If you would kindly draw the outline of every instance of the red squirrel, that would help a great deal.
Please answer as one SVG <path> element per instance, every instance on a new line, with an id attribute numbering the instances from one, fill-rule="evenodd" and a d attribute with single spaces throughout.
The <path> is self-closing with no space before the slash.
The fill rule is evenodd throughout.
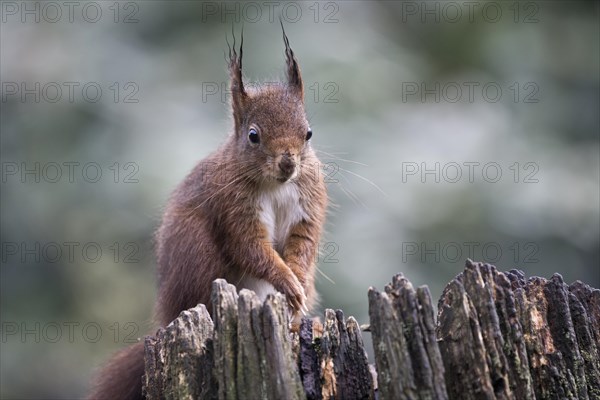
<path id="1" fill-rule="evenodd" d="M 243 32 L 238 56 L 234 43 L 229 49 L 229 65 L 231 100 L 234 128 L 225 143 L 217 150 L 199 163 L 176 189 L 169 200 L 156 236 L 159 287 L 155 310 L 158 326 L 166 326 L 183 311 L 203 302 L 211 312 L 211 286 L 214 279 L 223 278 L 237 287 L 254 290 L 261 299 L 277 291 L 285 295 L 295 321 L 304 312 L 308 312 L 316 301 L 315 280 L 315 260 L 326 214 L 327 194 L 319 161 L 311 145 L 312 132 L 305 113 L 303 84 L 297 60 L 283 31 L 286 60 L 286 82 L 245 88 L 242 76 Z M 143 343 L 138 343 L 117 353 L 101 371 L 91 394 L 90 399 L 142 399 L 142 379 L 144 372 Z"/>

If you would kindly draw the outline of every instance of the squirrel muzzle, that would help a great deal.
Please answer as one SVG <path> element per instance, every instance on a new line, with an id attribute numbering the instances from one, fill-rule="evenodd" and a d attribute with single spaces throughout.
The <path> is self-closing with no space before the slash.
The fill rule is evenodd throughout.
<path id="1" fill-rule="evenodd" d="M 292 178 L 296 175 L 296 162 L 293 155 L 292 156 L 289 152 L 285 152 L 281 157 L 278 164 L 279 168 L 279 175 L 278 180 L 284 182 Z"/>

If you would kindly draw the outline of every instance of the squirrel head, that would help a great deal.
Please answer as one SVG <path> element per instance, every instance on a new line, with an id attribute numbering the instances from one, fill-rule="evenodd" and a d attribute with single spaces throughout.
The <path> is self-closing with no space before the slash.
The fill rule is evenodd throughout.
<path id="1" fill-rule="evenodd" d="M 244 173 L 256 181 L 284 183 L 297 177 L 303 162 L 311 151 L 310 144 L 312 132 L 306 117 L 304 106 L 304 89 L 299 66 L 284 30 L 283 32 L 286 60 L 286 82 L 267 84 L 245 88 L 242 76 L 243 30 L 238 54 L 235 48 L 235 36 L 233 48 L 229 47 L 229 65 L 231 100 L 235 130 L 236 160 L 240 173 Z"/>

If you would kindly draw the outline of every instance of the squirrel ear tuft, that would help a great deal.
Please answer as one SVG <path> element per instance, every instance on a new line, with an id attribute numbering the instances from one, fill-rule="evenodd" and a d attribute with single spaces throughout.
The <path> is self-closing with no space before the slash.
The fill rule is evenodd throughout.
<path id="1" fill-rule="evenodd" d="M 228 53 L 229 56 L 228 63 L 230 78 L 230 87 L 232 98 L 232 105 L 234 118 L 236 126 L 236 130 L 241 124 L 244 106 L 245 102 L 247 98 L 247 94 L 244 88 L 242 73 L 243 39 L 243 28 L 242 26 L 241 41 L 239 49 L 239 57 L 235 47 L 236 43 L 234 30 L 232 26 L 233 45 L 230 45 L 226 37 L 229 52 Z"/>
<path id="2" fill-rule="evenodd" d="M 286 68 L 287 82 L 288 86 L 298 93 L 301 99 L 303 99 L 303 84 L 300 71 L 300 68 L 292 50 L 289 43 L 289 40 L 285 32 L 282 20 L 280 17 L 280 22 L 283 34 L 283 38 L 285 46 L 286 62 Z"/>

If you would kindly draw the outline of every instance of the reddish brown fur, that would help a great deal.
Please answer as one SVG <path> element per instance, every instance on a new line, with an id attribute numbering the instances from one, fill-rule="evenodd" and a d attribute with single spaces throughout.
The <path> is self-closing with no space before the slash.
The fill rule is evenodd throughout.
<path id="1" fill-rule="evenodd" d="M 308 127 L 303 102 L 303 88 L 299 67 L 284 33 L 288 78 L 285 84 L 269 85 L 246 91 L 241 78 L 241 45 L 239 55 L 230 49 L 230 69 L 234 131 L 220 148 L 196 166 L 174 192 L 164 212 L 162 223 L 156 235 L 159 285 L 156 308 L 156 318 L 159 325 L 164 326 L 176 318 L 181 311 L 203 302 L 211 312 L 210 296 L 212 280 L 223 278 L 237 285 L 246 274 L 267 281 L 286 296 L 292 310 L 296 313 L 304 306 L 312 307 L 316 297 L 314 284 L 315 258 L 325 217 L 327 198 L 326 190 L 320 171 L 320 164 L 306 137 Z M 280 255 L 268 241 L 268 233 L 259 219 L 258 195 L 275 185 L 297 185 L 301 205 L 307 216 L 293 227 Z M 119 353 L 105 369 L 91 398 L 140 398 L 143 369 L 143 346 L 137 345 Z M 277 181 L 281 174 L 279 164 L 283 159 L 297 166 L 299 172 L 293 183 Z M 253 145 L 248 139 L 248 131 L 252 126 L 259 131 L 261 145 Z"/>

